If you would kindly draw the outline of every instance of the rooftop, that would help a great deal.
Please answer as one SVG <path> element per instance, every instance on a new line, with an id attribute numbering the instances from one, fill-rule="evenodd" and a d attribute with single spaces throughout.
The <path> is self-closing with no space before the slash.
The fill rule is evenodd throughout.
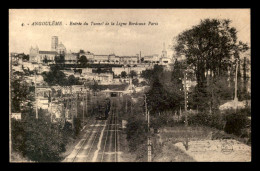
<path id="1" fill-rule="evenodd" d="M 39 51 L 39 54 L 51 54 L 56 55 L 58 53 L 55 51 Z"/>

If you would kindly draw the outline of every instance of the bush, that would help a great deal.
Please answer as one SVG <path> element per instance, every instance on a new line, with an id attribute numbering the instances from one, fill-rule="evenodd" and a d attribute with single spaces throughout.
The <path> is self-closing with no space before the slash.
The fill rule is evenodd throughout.
<path id="1" fill-rule="evenodd" d="M 42 162 L 51 161 L 59 161 L 60 159 L 60 153 L 65 152 L 65 144 L 63 135 L 60 126 L 56 124 L 52 124 L 49 120 L 45 119 L 41 119 L 37 120 L 33 118 L 33 119 L 28 120 L 28 121 L 25 125 L 26 134 L 25 139 L 25 146 L 24 155 L 26 155 L 30 160 Z"/>
<path id="2" fill-rule="evenodd" d="M 11 119 L 11 136 L 12 148 L 14 151 L 21 152 L 21 154 L 24 150 L 24 137 L 25 133 L 24 128 L 22 122 L 18 121 L 14 119 Z"/>
<path id="3" fill-rule="evenodd" d="M 21 113 L 23 114 L 22 121 L 11 120 L 11 128 L 12 150 L 19 152 L 30 160 L 39 162 L 54 161 L 60 161 L 60 154 L 66 151 L 65 147 L 73 133 L 72 134 L 71 125 L 67 122 L 63 128 L 59 123 L 51 123 L 50 118 L 43 110 L 39 110 L 39 119 L 35 119 L 35 115 L 32 111 L 28 111 L 25 113 Z"/>
<path id="4" fill-rule="evenodd" d="M 242 129 L 246 128 L 248 122 L 247 113 L 246 114 L 244 110 L 239 110 L 238 112 L 232 111 L 226 114 L 226 121 L 225 132 L 239 136 L 240 136 L 242 132 Z"/>
<path id="5" fill-rule="evenodd" d="M 138 148 L 140 146 L 146 143 L 147 137 L 147 125 L 145 120 L 139 119 L 136 117 L 130 117 L 126 126 L 126 132 L 127 136 L 126 138 L 128 142 L 129 146 L 130 152 L 135 152 Z"/>
<path id="6" fill-rule="evenodd" d="M 198 125 L 203 126 L 207 126 L 221 130 L 223 130 L 227 133 L 229 134 L 233 134 L 238 136 L 242 135 L 244 129 L 248 127 L 250 127 L 250 119 L 249 121 L 248 117 L 250 114 L 250 109 L 244 108 L 246 109 L 240 109 L 235 112 L 235 110 L 228 110 L 224 112 L 226 113 L 221 114 L 220 112 L 216 112 L 212 114 L 208 114 L 204 112 L 197 114 L 192 115 L 188 115 L 188 121 L 189 125 L 193 125 L 198 126 Z"/>
<path id="7" fill-rule="evenodd" d="M 75 127 L 74 131 L 74 135 L 77 136 L 79 133 L 82 127 L 81 122 L 81 120 L 80 119 L 75 117 L 74 120 L 74 127 Z"/>

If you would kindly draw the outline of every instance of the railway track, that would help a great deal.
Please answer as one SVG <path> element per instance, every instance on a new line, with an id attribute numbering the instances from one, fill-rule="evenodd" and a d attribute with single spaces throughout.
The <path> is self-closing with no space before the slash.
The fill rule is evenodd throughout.
<path id="1" fill-rule="evenodd" d="M 108 151 L 111 153 L 107 155 L 109 155 L 115 154 L 114 155 L 114 162 L 118 162 L 118 118 L 118 114 L 115 107 L 114 105 L 112 109 L 111 116 L 110 115 L 109 120 L 106 131 L 106 136 L 105 138 L 100 162 L 104 162 L 104 156 L 108 154 L 106 152 L 107 147 L 106 149 L 107 144 L 111 144 L 112 143 L 114 147 L 113 151 Z M 108 138 L 109 134 L 112 134 L 113 140 L 111 140 Z M 113 142 L 114 139 L 114 144 Z"/>
<path id="2" fill-rule="evenodd" d="M 73 153 L 74 154 L 71 158 L 67 158 L 70 160 L 68 161 L 77 162 L 97 162 L 95 161 L 102 162 L 118 162 L 118 156 L 119 146 L 118 139 L 119 135 L 118 122 L 118 114 L 117 105 L 116 107 L 115 103 L 111 104 L 111 108 L 110 113 L 106 121 L 101 120 L 97 120 L 93 123 L 92 128 L 87 128 L 88 133 L 85 134 L 81 141 L 79 145 L 76 146 Z"/>
<path id="3" fill-rule="evenodd" d="M 101 156 L 101 161 L 99 162 L 103 162 L 106 148 L 108 136 L 109 131 L 111 127 L 111 124 L 110 124 L 112 120 L 110 116 L 109 118 L 109 121 L 107 127 L 108 127 L 106 131 L 106 137 L 104 143 L 103 150 Z"/>
<path id="4" fill-rule="evenodd" d="M 75 156 L 72 161 L 73 162 L 74 162 L 78 155 L 82 150 L 85 145 L 86 141 L 90 138 L 91 134 L 93 131 L 98 121 L 96 120 L 93 127 L 92 128 L 90 132 L 89 132 L 87 137 L 84 137 L 84 140 L 82 144 L 78 150 Z"/>

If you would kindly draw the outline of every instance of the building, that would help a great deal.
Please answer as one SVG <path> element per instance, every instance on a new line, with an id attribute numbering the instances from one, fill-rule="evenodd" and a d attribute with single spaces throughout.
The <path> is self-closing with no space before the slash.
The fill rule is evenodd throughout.
<path id="1" fill-rule="evenodd" d="M 35 48 L 31 47 L 30 50 L 29 56 L 29 60 L 32 64 L 33 62 L 37 63 L 38 61 L 37 57 L 39 53 L 39 49 L 37 45 Z"/>
<path id="2" fill-rule="evenodd" d="M 160 59 L 158 54 L 154 54 L 154 55 L 145 56 L 143 57 L 143 61 L 144 63 L 148 63 L 159 64 L 160 60 Z"/>
<path id="3" fill-rule="evenodd" d="M 42 109 L 48 109 L 49 107 L 49 103 L 51 94 L 51 90 L 52 91 L 50 87 L 44 86 L 40 86 L 42 87 L 37 87 L 36 91 L 37 95 L 36 93 L 37 101 L 37 108 Z"/>
<path id="4" fill-rule="evenodd" d="M 61 41 L 56 48 L 56 52 L 59 54 L 65 55 L 66 53 L 66 48 L 62 43 Z"/>
<path id="5" fill-rule="evenodd" d="M 52 51 L 56 51 L 56 50 L 58 46 L 58 37 L 56 36 L 52 36 L 51 49 Z"/>
<path id="6" fill-rule="evenodd" d="M 54 63 L 55 59 L 55 57 L 58 53 L 55 51 L 39 51 L 39 54 L 37 55 L 38 63 L 44 63 L 46 59 L 48 62 L 49 63 Z"/>
<path id="7" fill-rule="evenodd" d="M 163 65 L 167 65 L 171 63 L 173 63 L 172 59 L 168 57 L 167 56 L 167 52 L 165 48 L 165 42 L 163 45 L 163 49 L 162 54 L 160 60 L 160 64 Z"/>
<path id="8" fill-rule="evenodd" d="M 55 61 L 55 56 L 61 54 L 66 56 L 66 47 L 61 43 L 58 44 L 58 38 L 57 36 L 53 36 L 51 42 L 51 51 L 40 51 L 37 45 L 35 48 L 31 47 L 30 49 L 30 53 L 29 55 L 31 64 L 32 63 L 45 63 L 45 62 L 49 64 L 53 64 Z M 68 55 L 68 58 L 72 58 L 72 55 Z M 74 61 L 74 58 L 73 59 Z"/>
<path id="9" fill-rule="evenodd" d="M 65 63 L 66 64 L 76 64 L 78 60 L 77 59 L 77 54 L 70 52 L 68 53 L 66 53 L 64 57 Z"/>
<path id="10" fill-rule="evenodd" d="M 134 64 L 138 64 L 139 62 L 139 56 L 120 56 L 116 59 L 119 59 L 119 63 L 122 64 L 126 65 L 129 64 L 129 65 Z"/>
<path id="11" fill-rule="evenodd" d="M 11 118 L 15 119 L 16 120 L 21 120 L 21 113 L 11 113 Z"/>

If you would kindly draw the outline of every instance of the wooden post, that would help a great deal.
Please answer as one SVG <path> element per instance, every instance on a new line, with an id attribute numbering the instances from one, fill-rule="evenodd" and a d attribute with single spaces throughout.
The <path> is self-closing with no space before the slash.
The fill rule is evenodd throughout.
<path id="1" fill-rule="evenodd" d="M 84 107 L 85 103 L 84 98 L 84 94 L 83 97 L 83 126 L 84 124 Z"/>
<path id="2" fill-rule="evenodd" d="M 37 95 L 37 91 L 36 78 L 36 68 L 35 70 L 35 74 L 34 72 L 35 80 L 35 96 L 36 110 L 36 119 L 38 119 L 38 104 Z"/>
<path id="3" fill-rule="evenodd" d="M 238 101 L 237 94 L 237 81 L 238 77 L 237 79 L 238 73 L 238 59 L 236 59 L 236 71 L 235 84 L 235 95 L 234 99 L 235 105 L 235 110 L 237 110 L 237 105 Z"/>
<path id="4" fill-rule="evenodd" d="M 188 126 L 187 123 L 188 125 L 187 118 L 187 96 L 186 83 L 186 71 L 184 71 L 184 90 L 185 104 L 184 102 L 185 106 L 185 124 L 186 128 Z"/>

